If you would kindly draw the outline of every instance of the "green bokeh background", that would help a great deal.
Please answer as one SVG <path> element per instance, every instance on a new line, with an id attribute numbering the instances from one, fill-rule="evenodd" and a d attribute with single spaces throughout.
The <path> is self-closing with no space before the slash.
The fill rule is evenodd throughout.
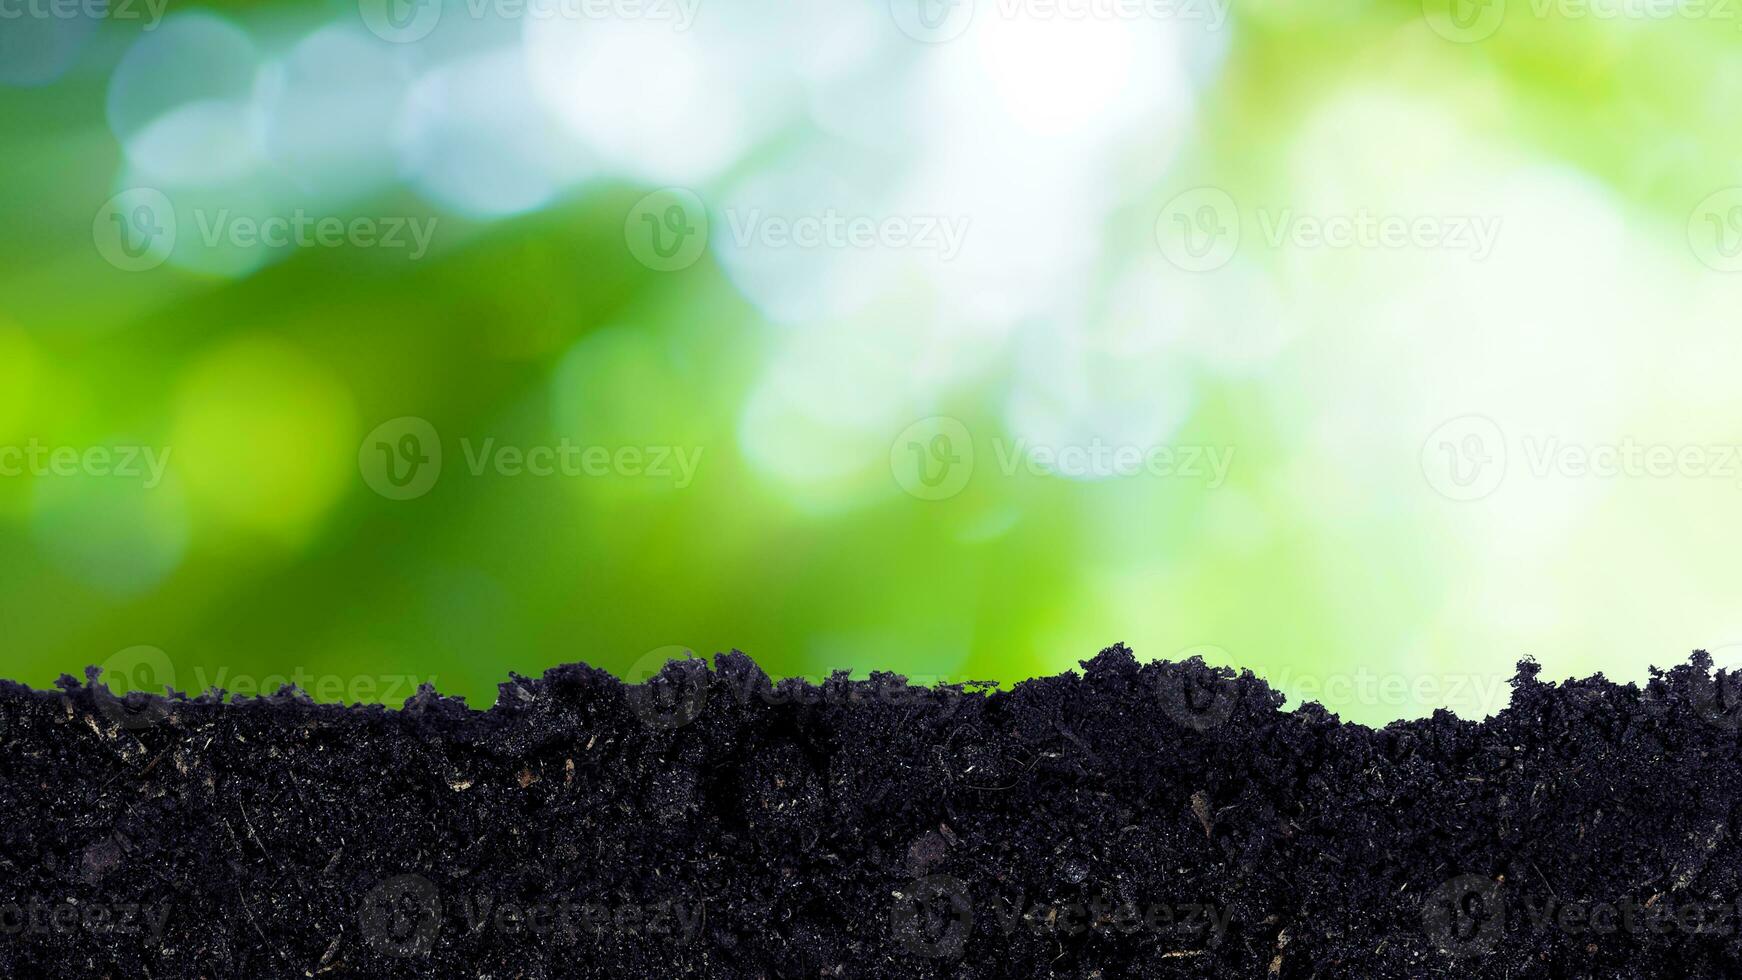
<path id="1" fill-rule="evenodd" d="M 1378 723 L 1448 705 L 1477 716 L 1500 706 L 1514 661 L 1532 654 L 1555 676 L 1604 670 L 1621 679 L 1742 638 L 1735 607 L 1739 474 L 1583 476 L 1529 466 L 1540 442 L 1716 447 L 1742 444 L 1740 275 L 1699 239 L 1713 195 L 1742 181 L 1742 33 L 1721 13 L 1601 18 L 1513 0 L 1479 37 L 1449 37 L 1418 4 L 1235 3 L 1225 24 L 1090 24 L 1186 81 L 1096 129 L 1105 94 L 1161 84 L 1140 71 L 1080 92 L 1068 87 L 1084 50 L 1061 24 L 1009 42 L 1039 82 L 963 92 L 931 69 L 964 48 L 1001 53 L 1000 17 L 981 9 L 965 36 L 930 45 L 901 36 L 887 3 L 839 4 L 839 21 L 866 36 L 843 80 L 795 70 L 812 24 L 791 10 L 705 2 L 683 42 L 701 51 L 750 49 L 742 111 L 759 125 L 710 172 L 580 164 L 529 207 L 472 206 L 405 173 L 326 197 L 282 154 L 224 181 L 155 174 L 112 110 L 117 64 L 184 18 L 218 18 L 253 39 L 262 79 L 312 31 L 347 30 L 406 78 L 477 51 L 518 51 L 519 28 L 477 23 L 407 45 L 376 38 L 344 3 L 173 5 L 156 29 L 112 18 L 91 26 L 64 63 L 0 94 L 0 446 L 152 445 L 170 451 L 163 484 L 85 474 L 0 476 L 0 640 L 7 675 L 43 686 L 88 664 L 169 666 L 177 687 L 247 690 L 277 677 L 334 678 L 345 699 L 383 697 L 412 677 L 488 705 L 505 675 L 577 660 L 629 673 L 666 648 L 749 651 L 774 675 L 891 669 L 925 680 L 1017 680 L 1062 670 L 1120 640 L 1147 658 L 1193 655 L 1255 670 L 1356 720 Z M 937 262 L 912 270 L 854 250 L 745 282 L 724 202 L 760 177 L 814 206 L 787 161 L 817 143 L 870 172 L 890 165 L 924 186 L 955 111 L 994 114 L 1015 113 L 984 173 L 994 190 L 947 212 L 970 216 L 973 271 L 1060 248 L 1060 221 L 1075 265 L 1042 264 L 1032 293 Z M 1215 447 L 1234 455 L 1226 483 L 1139 474 L 1088 479 L 1001 470 L 998 451 L 1035 432 L 1058 390 L 1077 439 L 1150 412 L 1144 444 Z M 359 246 L 231 250 L 199 244 L 193 206 L 438 221 L 427 257 Z M 1264 241 L 1277 213 L 1340 215 L 1362 210 L 1414 217 L 1483 214 L 1501 222 L 1496 250 L 1480 259 L 1417 248 L 1313 248 Z M 670 446 L 701 453 L 695 480 L 469 474 L 461 440 L 536 447 L 567 439 L 590 446 Z M 1178 193 L 1203 185 L 1239 201 L 1243 244 L 1230 263 L 1199 273 L 1170 266 L 1155 229 Z M 167 188 L 181 222 L 178 250 L 155 269 L 127 272 L 104 258 L 104 201 L 140 186 Z M 696 189 L 714 232 L 696 263 L 666 272 L 638 260 L 634 220 L 649 193 L 672 183 Z M 375 493 L 358 462 L 378 425 L 424 419 L 442 439 L 442 479 L 409 501 Z M 1429 461 L 1442 424 L 1473 415 L 1492 420 L 1508 441 L 1505 480 L 1478 500 L 1446 495 Z M 976 463 L 962 490 L 938 501 L 904 491 L 904 432 L 941 415 L 971 431 Z M 881 145 L 839 138 L 814 105 L 848 82 L 867 99 Z M 774 316 L 768 293 L 868 289 L 871 301 Z M 1063 98 L 1050 130 L 998 98 Z M 654 80 L 632 77 L 588 96 L 632 107 Z M 0 22 L 0 53 L 15 59 L 40 22 Z M 1024 152 L 1069 151 L 1025 184 Z M 482 160 L 516 150 L 476 138 Z"/>

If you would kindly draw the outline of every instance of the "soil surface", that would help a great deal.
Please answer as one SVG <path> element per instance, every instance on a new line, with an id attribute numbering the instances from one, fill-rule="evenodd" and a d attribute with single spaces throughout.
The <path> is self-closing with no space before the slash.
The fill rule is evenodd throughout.
<path id="1" fill-rule="evenodd" d="M 895 676 L 775 684 L 744 654 L 678 663 L 638 688 L 584 665 L 508 681 L 492 710 L 474 711 L 425 687 L 400 710 L 319 705 L 294 692 L 248 700 L 112 697 L 91 672 L 49 693 L 0 684 L 0 977 L 154 978 L 403 977 L 531 978 L 1722 977 L 1742 977 L 1742 698 L 1704 653 L 1638 687 L 1596 678 L 1547 685 L 1522 663 L 1509 707 L 1483 723 L 1441 714 L 1376 730 L 1342 722 L 1316 704 L 1289 711 L 1262 681 L 1195 662 L 1142 664 L 1116 646 L 1070 673 L 998 690 L 911 687 Z"/>

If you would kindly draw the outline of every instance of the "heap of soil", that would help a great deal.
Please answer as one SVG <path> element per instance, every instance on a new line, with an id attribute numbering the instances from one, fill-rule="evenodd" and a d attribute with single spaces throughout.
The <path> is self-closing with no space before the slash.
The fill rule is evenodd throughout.
<path id="1" fill-rule="evenodd" d="M 481 713 L 425 688 L 400 711 L 320 705 L 291 690 L 262 699 L 112 697 L 91 672 L 51 693 L 0 684 L 0 972 L 8 977 L 616 977 L 803 978 L 836 977 L 1733 977 L 1742 975 L 1742 724 L 1733 677 L 1712 677 L 1705 653 L 1636 687 L 1596 677 L 1551 686 L 1520 664 L 1509 708 L 1481 724 L 1444 713 L 1372 731 L 1310 704 L 1290 712 L 1261 680 L 1193 662 L 1143 664 L 1116 646 L 1069 673 L 1000 690 L 911 687 L 895 676 L 774 684 L 742 653 L 673 664 L 646 685 L 627 687 L 605 671 L 574 665 L 503 684 L 498 705 Z"/>

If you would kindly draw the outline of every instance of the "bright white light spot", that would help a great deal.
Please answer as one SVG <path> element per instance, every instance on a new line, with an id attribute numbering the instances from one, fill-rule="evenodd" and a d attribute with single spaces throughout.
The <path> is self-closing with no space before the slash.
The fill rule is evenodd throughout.
<path id="1" fill-rule="evenodd" d="M 273 162 L 302 188 L 346 197 L 365 193 L 394 179 L 396 163 L 390 135 L 409 84 L 408 74 L 397 52 L 353 26 L 329 26 L 303 39 L 272 70 L 273 85 L 262 97 L 266 150 Z"/>
<path id="2" fill-rule="evenodd" d="M 747 87 L 737 65 L 697 30 L 680 33 L 659 21 L 528 18 L 524 39 L 533 82 L 540 100 L 599 156 L 612 173 L 660 184 L 703 184 L 744 153 L 759 130 L 781 122 L 764 108 L 753 108 L 747 101 Z"/>
<path id="3" fill-rule="evenodd" d="M 901 251 L 875 241 L 859 246 L 848 240 L 845 230 L 850 222 L 864 226 L 889 219 L 887 161 L 861 149 L 832 142 L 813 146 L 763 166 L 715 196 L 710 247 L 715 257 L 742 292 L 778 323 L 809 324 L 856 311 L 887 293 L 901 273 Z M 838 239 L 807 245 L 793 240 L 795 228 L 822 230 L 827 221 L 842 229 Z"/>
<path id="4" fill-rule="evenodd" d="M 254 172 L 260 163 L 259 146 L 254 127 L 254 107 L 247 103 L 218 100 L 203 100 L 173 108 L 139 130 L 126 144 L 127 158 L 138 166 L 158 174 L 166 181 L 185 185 L 212 184 L 237 180 Z"/>
<path id="5" fill-rule="evenodd" d="M 1177 24 L 987 17 L 956 42 L 939 46 L 922 65 L 922 90 L 915 94 L 925 110 L 918 158 L 900 204 L 904 212 L 965 217 L 973 224 L 964 250 L 947 268 L 937 270 L 938 283 L 958 316 L 1009 324 L 1024 316 L 1077 316 L 1087 302 L 1093 272 L 1104 251 L 1108 217 L 1127 191 L 1117 161 L 1129 155 L 1156 172 L 1165 167 L 1189 119 L 1195 96 L 1181 50 L 1185 35 Z"/>
<path id="6" fill-rule="evenodd" d="M 1112 21 L 1061 22 L 1025 17 L 985 19 L 983 25 L 966 36 L 965 49 L 971 56 L 958 62 L 961 70 L 977 69 L 1003 117 L 1037 134 L 1052 136 L 1068 132 L 1105 131 L 1118 116 L 1130 111 L 1131 96 L 1148 94 L 1133 88 L 1135 66 L 1145 34 L 1152 40 L 1166 39 L 1157 32 L 1142 32 L 1127 23 Z M 1151 56 L 1171 52 L 1161 49 L 1148 52 Z"/>
<path id="7" fill-rule="evenodd" d="M 803 502 L 824 506 L 865 500 L 895 489 L 888 462 L 890 447 L 903 428 L 930 413 L 911 407 L 908 375 L 898 353 L 865 334 L 790 334 L 785 348 L 760 379 L 740 418 L 738 436 L 744 455 L 760 471 L 780 481 Z"/>
<path id="8" fill-rule="evenodd" d="M 1238 373 L 1260 368 L 1277 356 L 1303 327 L 1278 296 L 1269 274 L 1260 264 L 1240 259 L 1210 275 L 1182 271 L 1158 255 L 1152 253 L 1131 264 L 1112 287 L 1103 316 L 1091 323 L 1091 340 L 1098 350 L 1114 355 L 1138 356 L 1170 351 L 1218 372 Z"/>
<path id="9" fill-rule="evenodd" d="M 258 112 L 252 101 L 259 60 L 253 44 L 243 30 L 212 14 L 195 13 L 169 18 L 153 31 L 142 34 L 122 59 L 111 79 L 106 108 L 110 126 L 135 164 L 178 182 L 201 183 L 231 180 L 254 169 L 260 160 Z"/>
<path id="10" fill-rule="evenodd" d="M 556 130 L 531 91 L 522 54 L 518 48 L 506 47 L 466 58 L 422 76 L 411 91 L 398 132 L 403 172 L 429 197 L 444 206 L 470 215 L 492 217 L 524 212 L 547 204 L 560 190 L 586 173 L 586 163 L 580 150 Z"/>
<path id="11" fill-rule="evenodd" d="M 1078 479 L 1104 479 L 1120 475 L 1118 451 L 1144 453 L 1166 444 L 1189 415 L 1193 402 L 1190 378 L 1178 356 L 1166 351 L 1140 357 L 1095 354 L 1086 348 L 1079 330 L 1073 326 L 1036 328 L 1022 338 L 1016 386 L 1006 409 L 1007 426 L 1014 440 L 1008 451 L 1016 458 L 1034 458 L 1036 452 L 1071 461 L 1057 475 Z"/>

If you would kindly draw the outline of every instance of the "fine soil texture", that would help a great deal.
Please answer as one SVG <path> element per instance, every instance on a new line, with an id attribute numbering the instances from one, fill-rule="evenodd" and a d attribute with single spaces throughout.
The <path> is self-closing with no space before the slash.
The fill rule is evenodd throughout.
<path id="1" fill-rule="evenodd" d="M 1742 977 L 1742 717 L 1735 685 L 1703 652 L 1638 686 L 1597 677 L 1551 685 L 1520 664 L 1509 707 L 1481 723 L 1442 713 L 1377 729 L 1342 722 L 1316 703 L 1290 710 L 1261 679 L 1192 662 L 1143 664 L 1116 646 L 1071 672 L 997 691 L 979 685 L 916 687 L 892 675 L 774 683 L 744 654 L 677 662 L 641 686 L 582 665 L 509 681 L 488 712 L 424 688 L 400 710 L 315 704 L 295 690 L 255 699 L 112 696 L 93 670 L 48 692 L 0 684 L 0 977 L 146 978 L 415 977 L 516 978 Z"/>

